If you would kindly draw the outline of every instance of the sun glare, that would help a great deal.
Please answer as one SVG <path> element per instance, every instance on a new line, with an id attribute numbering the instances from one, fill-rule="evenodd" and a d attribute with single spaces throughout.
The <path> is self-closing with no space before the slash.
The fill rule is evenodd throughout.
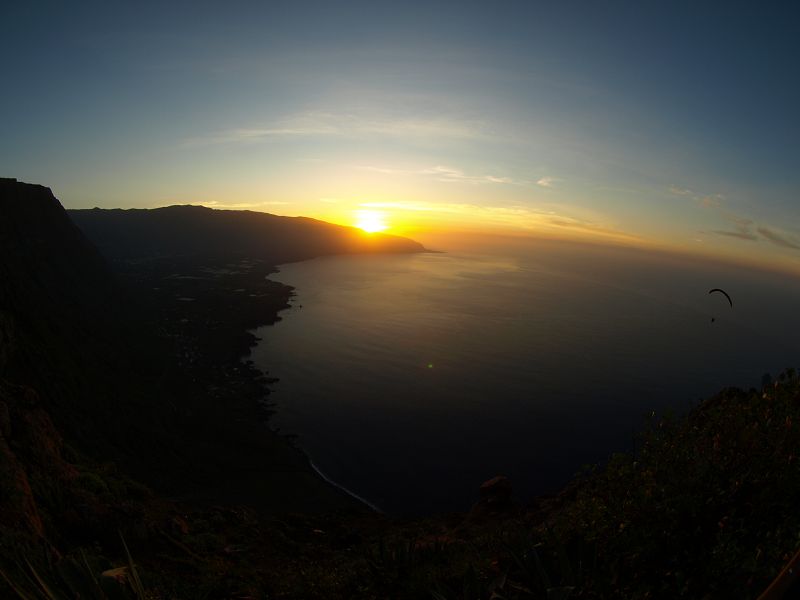
<path id="1" fill-rule="evenodd" d="M 380 211 L 368 210 L 359 210 L 354 212 L 356 217 L 355 225 L 366 232 L 371 233 L 382 231 L 388 228 L 386 221 L 386 214 Z"/>

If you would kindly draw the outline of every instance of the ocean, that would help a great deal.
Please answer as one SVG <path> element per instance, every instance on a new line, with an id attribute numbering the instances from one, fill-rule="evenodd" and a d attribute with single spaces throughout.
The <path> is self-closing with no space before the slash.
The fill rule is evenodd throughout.
<path id="1" fill-rule="evenodd" d="M 297 435 L 297 443 L 326 477 L 391 515 L 466 510 L 477 500 L 478 485 L 496 475 L 508 475 L 520 500 L 555 492 L 586 465 L 605 461 L 614 452 L 632 450 L 649 414 L 682 413 L 725 386 L 761 387 L 762 376 L 800 363 L 800 342 L 795 334 L 800 282 L 788 276 L 633 249 L 545 242 L 470 252 L 338 256 L 285 265 L 272 278 L 295 287 L 296 296 L 277 324 L 256 330 L 261 340 L 250 359 L 278 380 L 270 397 L 277 411 L 270 424 L 283 433 Z M 708 294 L 711 288 L 724 288 L 733 299 L 733 308 L 720 293 Z"/>

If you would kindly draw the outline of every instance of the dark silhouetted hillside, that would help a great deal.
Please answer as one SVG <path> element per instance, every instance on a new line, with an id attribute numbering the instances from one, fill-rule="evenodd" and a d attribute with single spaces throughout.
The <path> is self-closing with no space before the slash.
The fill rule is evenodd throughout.
<path id="1" fill-rule="evenodd" d="M 132 355 L 120 338 L 125 336 L 130 312 L 103 258 L 72 222 L 50 189 L 3 178 L 0 182 L 0 347 L 0 377 L 16 384 L 32 385 L 60 424 L 92 445 L 105 436 L 93 426 L 112 414 L 122 417 L 132 408 L 129 391 L 136 385 L 126 381 Z M 110 430 L 108 439 L 122 439 Z"/>
<path id="2" fill-rule="evenodd" d="M 48 521 L 57 520 L 55 512 L 74 509 L 74 486 L 97 475 L 91 464 L 117 464 L 124 471 L 165 493 L 212 502 L 228 499 L 271 512 L 305 505 L 306 510 L 354 503 L 316 476 L 301 453 L 266 428 L 257 401 L 266 393 L 263 375 L 238 361 L 248 342 L 243 319 L 262 314 L 255 326 L 274 319 L 290 295 L 287 287 L 265 280 L 266 266 L 252 276 L 259 286 L 257 297 L 246 296 L 247 306 L 234 304 L 238 296 L 216 288 L 217 280 L 207 279 L 213 298 L 193 312 L 173 312 L 173 298 L 156 298 L 155 307 L 146 304 L 106 262 L 73 222 L 48 188 L 0 178 L 0 439 L 0 525 L 26 521 L 36 533 L 48 532 Z M 186 357 L 195 330 L 210 332 L 208 345 L 225 345 L 213 356 Z M 204 320 L 219 307 L 227 307 L 232 319 L 216 327 Z M 65 441 L 70 460 L 61 458 Z M 194 331 L 181 330 L 186 321 Z"/>
<path id="3" fill-rule="evenodd" d="M 425 250 L 422 245 L 406 238 L 382 234 L 367 234 L 357 228 L 340 226 L 309 218 L 276 216 L 271 214 L 249 211 L 215 210 L 203 207 L 186 205 L 152 209 L 106 210 L 102 209 L 70 210 L 69 215 L 104 255 L 111 259 L 182 257 L 245 258 L 257 258 L 276 264 L 306 259 L 323 255 L 374 252 L 417 252 Z"/>
<path id="4" fill-rule="evenodd" d="M 131 317 L 113 277 L 104 260 L 73 223 L 48 188 L 0 178 L 0 534 L 4 541 L 22 533 L 57 541 L 117 526 L 107 499 L 101 500 L 96 483 L 106 486 L 87 463 L 116 460 L 147 465 L 157 453 L 167 454 L 171 442 L 161 422 L 158 394 L 152 394 L 144 379 L 134 374 L 138 370 L 124 341 Z"/>

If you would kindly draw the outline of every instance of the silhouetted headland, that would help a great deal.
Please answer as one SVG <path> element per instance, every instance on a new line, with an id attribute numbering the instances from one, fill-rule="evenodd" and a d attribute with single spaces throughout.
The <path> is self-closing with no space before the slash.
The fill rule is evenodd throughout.
<path id="1" fill-rule="evenodd" d="M 379 233 L 368 234 L 357 228 L 337 225 L 305 217 L 287 217 L 251 211 L 209 209 L 201 206 L 182 205 L 153 209 L 107 209 L 69 210 L 68 215 L 108 259 L 143 259 L 189 257 L 217 260 L 239 258 L 264 260 L 274 265 L 326 255 L 373 252 L 418 252 L 426 250 L 421 244 L 407 238 Z"/>

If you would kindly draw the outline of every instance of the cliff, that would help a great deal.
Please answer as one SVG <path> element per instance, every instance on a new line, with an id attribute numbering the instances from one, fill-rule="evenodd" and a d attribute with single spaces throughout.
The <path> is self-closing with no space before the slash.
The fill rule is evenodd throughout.
<path id="1" fill-rule="evenodd" d="M 124 359 L 115 340 L 121 325 L 112 318 L 121 301 L 113 277 L 104 260 L 71 221 L 49 188 L 2 179 L 0 183 L 0 278 L 3 282 L 0 292 L 0 378 L 16 383 L 34 386 L 52 411 L 59 413 L 63 421 L 79 429 L 86 412 L 113 404 L 112 395 L 103 390 L 108 382 L 107 371 L 116 369 Z"/>
<path id="2" fill-rule="evenodd" d="M 110 499 L 101 499 L 98 486 L 108 488 L 90 464 L 135 456 L 134 439 L 156 440 L 155 411 L 139 409 L 146 395 L 130 372 L 130 355 L 119 341 L 128 321 L 114 317 L 125 303 L 104 260 L 73 223 L 48 188 L 0 178 L 0 397 L 0 536 L 4 541 L 44 539 L 52 541 L 82 538 L 103 529 L 114 530 L 120 521 L 111 517 Z"/>

